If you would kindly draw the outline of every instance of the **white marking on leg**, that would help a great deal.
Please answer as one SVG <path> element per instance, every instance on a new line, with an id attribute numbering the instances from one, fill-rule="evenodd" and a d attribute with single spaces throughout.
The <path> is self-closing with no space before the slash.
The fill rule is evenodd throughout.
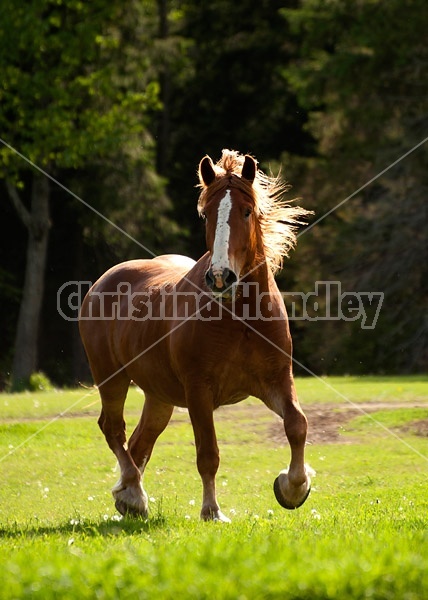
<path id="1" fill-rule="evenodd" d="M 230 226 L 228 222 L 232 206 L 232 202 L 230 190 L 227 190 L 225 195 L 219 203 L 216 228 L 213 248 L 211 264 L 214 276 L 218 271 L 222 271 L 226 268 L 231 268 L 228 254 L 229 248 L 230 230 Z"/>

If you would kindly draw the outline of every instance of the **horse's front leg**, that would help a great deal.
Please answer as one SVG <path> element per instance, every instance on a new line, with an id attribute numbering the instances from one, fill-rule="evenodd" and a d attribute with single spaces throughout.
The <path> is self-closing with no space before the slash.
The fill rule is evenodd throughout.
<path id="1" fill-rule="evenodd" d="M 288 468 L 280 472 L 274 483 L 274 492 L 277 500 L 281 506 L 287 509 L 296 509 L 304 503 L 310 493 L 311 483 L 311 476 L 315 473 L 309 466 L 305 464 L 304 455 L 307 431 L 307 420 L 298 401 L 292 377 L 286 380 L 285 392 L 267 405 L 283 418 L 285 432 L 290 445 L 291 455 L 290 464 Z"/>
<path id="2" fill-rule="evenodd" d="M 197 466 L 203 485 L 203 494 L 202 507 L 200 515 L 203 520 L 211 520 L 225 522 L 230 522 L 230 519 L 222 513 L 216 498 L 216 492 L 215 479 L 220 460 L 214 424 L 213 413 L 213 407 L 211 399 L 207 396 L 206 391 L 202 393 L 193 390 L 188 400 L 188 408 L 194 432 L 197 457 Z"/>

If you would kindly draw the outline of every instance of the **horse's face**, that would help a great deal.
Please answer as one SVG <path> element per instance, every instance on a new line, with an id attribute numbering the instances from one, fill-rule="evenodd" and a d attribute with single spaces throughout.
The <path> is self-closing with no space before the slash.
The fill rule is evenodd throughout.
<path id="1" fill-rule="evenodd" d="M 215 295 L 226 299 L 232 297 L 239 279 L 245 274 L 244 270 L 249 263 L 249 255 L 253 249 L 253 227 L 254 229 L 253 207 L 248 198 L 238 190 L 231 188 L 222 193 L 218 193 L 205 206 L 204 213 L 206 224 L 206 237 L 207 247 L 211 254 L 211 262 L 205 276 L 206 283 Z"/>
<path id="2" fill-rule="evenodd" d="M 206 237 L 207 247 L 211 255 L 210 265 L 205 275 L 206 284 L 212 291 L 215 296 L 225 300 L 233 298 L 239 280 L 244 276 L 251 266 L 254 259 L 256 248 L 256 218 L 253 211 L 254 205 L 251 194 L 247 193 L 231 182 L 230 187 L 216 189 L 215 183 L 215 173 L 210 159 L 206 156 L 201 163 L 200 170 L 202 181 L 208 188 L 213 183 L 211 196 L 208 192 L 207 199 L 202 214 L 206 223 Z M 240 177 L 246 179 L 247 189 L 254 179 L 256 166 L 254 159 L 247 157 Z"/>

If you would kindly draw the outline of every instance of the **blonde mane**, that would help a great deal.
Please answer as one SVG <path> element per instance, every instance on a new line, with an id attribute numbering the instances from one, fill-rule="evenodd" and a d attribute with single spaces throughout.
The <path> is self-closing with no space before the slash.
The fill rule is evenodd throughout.
<path id="1" fill-rule="evenodd" d="M 254 205 L 254 211 L 257 216 L 261 231 L 266 261 L 271 271 L 275 274 L 282 268 L 283 260 L 295 246 L 297 240 L 296 236 L 297 226 L 305 223 L 301 219 L 312 212 L 291 204 L 295 200 L 287 200 L 283 198 L 285 192 L 289 190 L 289 186 L 280 176 L 272 177 L 268 176 L 258 169 L 253 184 L 240 177 L 245 157 L 236 151 L 224 149 L 221 158 L 214 167 L 216 179 L 209 187 L 199 184 L 202 189 L 198 203 L 198 212 L 202 213 L 209 196 L 221 190 L 232 186 L 239 189 L 252 198 Z"/>

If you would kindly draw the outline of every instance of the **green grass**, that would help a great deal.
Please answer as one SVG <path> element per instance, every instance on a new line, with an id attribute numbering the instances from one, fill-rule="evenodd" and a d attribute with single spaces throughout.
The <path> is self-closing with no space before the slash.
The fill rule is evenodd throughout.
<path id="1" fill-rule="evenodd" d="M 95 389 L 0 396 L 0 558 L 2 583 L 0 598 L 125 598 L 336 599 L 353 600 L 357 598 L 418 600 L 428 595 L 426 559 L 428 555 L 427 440 L 408 424 L 428 419 L 428 379 L 419 377 L 357 378 L 330 378 L 326 380 L 340 395 L 317 379 L 298 379 L 297 386 L 302 405 L 331 409 L 331 404 L 364 403 L 381 403 L 381 410 L 351 419 L 337 444 L 314 444 L 307 447 L 307 461 L 318 471 L 307 503 L 297 511 L 284 511 L 275 501 L 271 486 L 276 475 L 289 461 L 287 441 L 273 441 L 270 433 L 276 418 L 255 399 L 217 411 L 216 422 L 222 461 L 218 476 L 218 495 L 223 511 L 233 519 L 230 525 L 199 522 L 201 486 L 196 468 L 193 435 L 186 411 L 175 411 L 170 425 L 158 441 L 145 478 L 151 511 L 149 521 L 122 519 L 116 514 L 110 491 L 117 478 L 115 460 L 96 425 L 99 406 Z M 129 432 L 139 419 L 143 396 L 134 388 L 126 405 Z"/>
<path id="2" fill-rule="evenodd" d="M 419 399 L 426 399 L 428 386 L 428 376 L 419 375 L 417 376 L 384 376 L 380 377 L 370 376 L 358 376 L 307 378 L 298 378 L 297 383 L 297 388 L 302 404 L 309 404 L 327 402 L 332 403 L 353 402 L 357 403 L 374 402 L 386 402 L 391 403 L 417 401 Z"/>

